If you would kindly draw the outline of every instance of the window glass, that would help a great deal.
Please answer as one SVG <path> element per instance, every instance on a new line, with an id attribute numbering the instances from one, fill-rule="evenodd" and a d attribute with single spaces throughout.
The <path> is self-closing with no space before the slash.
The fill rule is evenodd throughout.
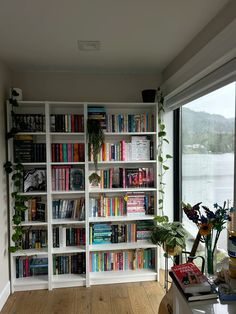
<path id="1" fill-rule="evenodd" d="M 192 205 L 201 202 L 212 209 L 215 202 L 222 206 L 225 200 L 232 207 L 234 179 L 234 136 L 235 114 L 235 83 L 232 83 L 187 104 L 182 107 L 182 200 Z M 183 214 L 183 221 L 190 234 L 194 236 L 197 232 L 197 227 Z M 226 250 L 227 246 L 227 235 L 225 230 L 221 235 L 218 243 L 218 247 Z"/>

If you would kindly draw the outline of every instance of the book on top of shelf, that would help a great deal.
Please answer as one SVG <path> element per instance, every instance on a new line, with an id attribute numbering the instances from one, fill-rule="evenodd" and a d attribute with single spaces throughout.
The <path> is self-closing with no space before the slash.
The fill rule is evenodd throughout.
<path id="1" fill-rule="evenodd" d="M 38 192 L 44 191 L 45 193 L 46 189 L 46 169 L 37 168 L 33 168 L 35 169 L 24 170 L 23 181 L 23 192 L 27 192 L 40 191 Z"/>
<path id="2" fill-rule="evenodd" d="M 193 263 L 189 262 L 191 263 L 186 263 L 178 265 L 171 267 L 171 270 L 174 276 L 175 277 L 184 293 L 208 292 L 211 291 L 211 286 L 207 278 L 204 274 L 202 274 L 198 267 Z"/>

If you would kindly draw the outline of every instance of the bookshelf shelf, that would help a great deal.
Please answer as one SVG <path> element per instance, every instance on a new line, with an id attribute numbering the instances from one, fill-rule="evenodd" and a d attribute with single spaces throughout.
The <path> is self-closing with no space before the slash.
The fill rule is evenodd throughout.
<path id="1" fill-rule="evenodd" d="M 154 218 L 154 216 L 152 215 L 134 215 L 132 216 L 119 216 L 101 217 L 90 217 L 89 220 L 90 223 L 109 222 L 130 221 L 149 220 L 153 220 Z"/>
<path id="2" fill-rule="evenodd" d="M 136 242 L 126 243 L 121 243 L 103 244 L 99 245 L 101 244 L 90 245 L 89 248 L 90 252 L 103 251 L 125 250 L 138 249 L 156 248 L 156 245 L 148 241 L 140 241 Z"/>
<path id="3" fill-rule="evenodd" d="M 79 195 L 85 194 L 85 193 L 84 189 L 83 191 L 52 191 L 51 194 L 54 195 L 76 195 L 81 194 Z"/>
<path id="4" fill-rule="evenodd" d="M 156 280 L 157 280 L 157 272 L 153 270 L 146 269 L 144 270 L 138 270 L 118 271 L 114 271 L 94 272 L 90 272 L 90 278 L 91 284 L 107 284 L 125 282 L 151 281 Z"/>
<path id="5" fill-rule="evenodd" d="M 35 276 L 20 278 L 15 279 L 14 284 L 15 291 L 22 291 L 33 290 L 44 289 L 48 289 L 48 281 L 49 283 L 48 276 L 46 275 L 42 275 L 38 276 Z"/>
<path id="6" fill-rule="evenodd" d="M 139 239 L 146 239 L 149 225 L 157 213 L 158 195 L 158 160 L 150 160 L 156 158 L 158 142 L 157 117 L 158 111 L 156 103 L 112 103 L 41 101 L 20 101 L 16 110 L 17 120 L 12 121 L 9 103 L 7 107 L 7 132 L 14 126 L 21 126 L 22 119 L 26 125 L 13 141 L 9 141 L 8 152 L 10 160 L 21 158 L 24 169 L 28 175 L 35 168 L 46 173 L 46 191 L 35 191 L 19 194 L 29 196 L 26 221 L 21 224 L 28 233 L 30 241 L 33 234 L 37 236 L 43 247 L 47 244 L 47 248 L 22 250 L 11 254 L 11 291 L 20 291 L 38 289 L 50 289 L 64 287 L 89 286 L 93 284 L 101 284 L 153 280 L 157 280 L 158 266 L 158 251 L 156 246 L 149 241 L 140 240 L 137 242 L 90 245 L 90 232 L 105 225 L 116 228 L 121 224 L 127 231 L 127 236 L 135 240 L 139 230 Z M 88 155 L 88 136 L 86 132 L 87 119 L 97 113 L 97 108 L 102 108 L 99 114 L 102 122 L 106 121 L 105 142 L 99 158 L 98 167 L 100 174 L 104 175 L 101 187 L 120 186 L 120 188 L 90 188 L 89 176 L 95 169 Z M 141 269 L 126 271 L 103 271 L 96 273 L 90 272 L 91 258 L 105 254 L 114 255 L 118 253 L 126 256 L 130 254 L 142 254 L 141 259 L 148 258 L 154 269 Z M 47 266 L 48 275 L 20 278 L 16 278 L 19 274 L 19 265 L 26 267 L 34 258 L 36 264 L 42 262 L 42 274 Z M 91 204 L 103 198 L 103 212 L 96 211 Z M 66 274 L 82 264 L 82 274 Z M 9 183 L 9 205 L 13 202 L 11 195 L 15 187 Z M 123 199 L 125 195 L 133 202 L 135 209 L 131 206 L 128 212 L 128 201 Z M 9 209 L 10 220 L 12 220 L 14 204 Z M 138 143 L 144 147 L 141 155 L 137 148 Z M 69 246 L 64 247 L 68 244 L 82 243 L 86 245 Z M 112 215 L 104 217 L 90 217 L 90 215 Z M 79 184 L 73 184 L 73 176 L 78 180 Z M 54 275 L 56 262 L 56 272 L 61 272 L 65 274 Z M 12 238 L 14 225 L 12 223 L 10 234 Z M 55 243 L 62 247 L 54 248 Z M 54 219 L 57 217 L 66 217 L 68 218 Z M 121 186 L 129 186 L 129 188 L 121 188 Z M 27 132 L 32 129 L 37 132 Z M 31 147 L 35 154 L 31 154 Z M 36 201 L 36 214 L 34 205 Z M 31 245 L 22 247 L 35 247 Z"/>
<path id="7" fill-rule="evenodd" d="M 52 219 L 52 225 L 64 225 L 62 224 L 69 225 L 84 225 L 85 223 L 85 221 L 80 221 L 71 219 L 67 218 L 69 219 Z"/>
<path id="8" fill-rule="evenodd" d="M 44 256 L 48 254 L 48 250 L 46 249 L 28 249 L 26 250 L 20 250 L 14 253 L 12 253 L 12 256 L 16 257 L 21 256 L 37 256 L 44 255 Z"/>
<path id="9" fill-rule="evenodd" d="M 75 253 L 86 252 L 85 246 L 70 246 L 66 247 L 58 248 L 53 248 L 52 250 L 52 254 L 58 254 L 71 253 Z"/>
<path id="10" fill-rule="evenodd" d="M 23 222 L 20 224 L 24 227 L 39 226 L 46 226 L 49 224 L 46 222 L 32 221 L 28 221 L 30 222 Z"/>
<path id="11" fill-rule="evenodd" d="M 92 194 L 101 193 L 121 193 L 138 192 L 154 192 L 158 189 L 154 188 L 122 188 L 104 189 L 94 189 L 96 188 L 88 190 L 90 191 L 88 192 Z"/>

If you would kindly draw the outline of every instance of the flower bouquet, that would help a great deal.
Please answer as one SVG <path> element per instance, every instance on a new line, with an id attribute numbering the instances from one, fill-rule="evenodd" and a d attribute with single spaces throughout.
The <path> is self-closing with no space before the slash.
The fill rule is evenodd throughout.
<path id="1" fill-rule="evenodd" d="M 199 230 L 199 234 L 201 235 L 201 241 L 205 242 L 206 254 L 207 270 L 207 274 L 210 276 L 214 275 L 214 253 L 216 252 L 217 244 L 221 231 L 226 228 L 226 223 L 230 218 L 230 212 L 234 208 L 226 208 L 226 203 L 225 201 L 223 207 L 219 206 L 218 203 L 214 204 L 214 210 L 210 210 L 208 207 L 201 205 L 201 202 L 192 206 L 189 204 L 183 204 L 183 209 L 188 218 L 196 224 Z"/>

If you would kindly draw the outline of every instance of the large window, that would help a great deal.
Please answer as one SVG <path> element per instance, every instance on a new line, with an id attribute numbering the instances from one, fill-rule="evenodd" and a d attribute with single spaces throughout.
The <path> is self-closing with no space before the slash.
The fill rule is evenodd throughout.
<path id="1" fill-rule="evenodd" d="M 231 83 L 183 106 L 182 109 L 182 200 L 192 205 L 199 202 L 203 202 L 203 204 L 212 208 L 214 203 L 222 205 L 225 200 L 229 205 L 233 205 L 234 175 L 234 144 L 235 106 L 235 83 Z M 193 235 L 197 233 L 197 228 L 183 214 L 183 221 L 188 231 Z M 221 237 L 218 244 L 220 248 L 226 249 L 226 232 L 222 232 Z"/>

